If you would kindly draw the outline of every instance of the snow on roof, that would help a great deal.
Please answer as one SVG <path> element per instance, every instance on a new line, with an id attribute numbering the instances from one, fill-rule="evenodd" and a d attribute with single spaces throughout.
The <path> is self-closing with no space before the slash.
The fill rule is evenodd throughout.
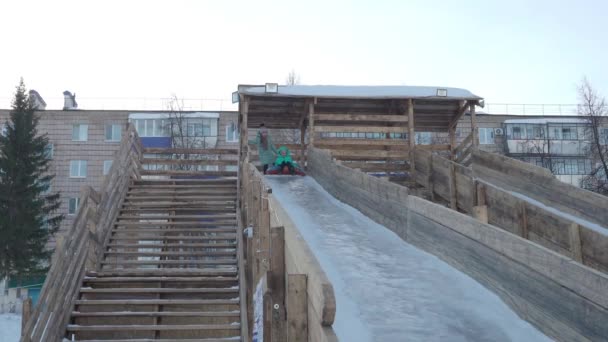
<path id="1" fill-rule="evenodd" d="M 265 86 L 239 86 L 239 93 L 247 95 L 258 95 L 304 97 L 356 98 L 376 98 L 380 99 L 393 98 L 423 98 L 480 100 L 482 98 L 465 89 L 445 87 L 413 86 L 351 86 L 317 85 L 312 86 L 304 85 L 296 85 L 294 86 L 279 86 L 278 93 L 274 94 L 265 92 Z M 437 96 L 438 89 L 447 90 L 447 96 Z"/>
<path id="2" fill-rule="evenodd" d="M 160 113 L 129 113 L 129 119 L 165 119 L 171 117 L 171 115 L 175 116 L 177 115 L 184 118 L 219 118 L 219 113 L 215 112 L 205 112 L 185 113 L 187 112 L 175 113 L 164 112 Z"/>
<path id="3" fill-rule="evenodd" d="M 540 124 L 563 123 L 571 123 L 573 124 L 582 123 L 584 124 L 588 122 L 586 119 L 580 118 L 535 118 L 533 119 L 511 119 L 503 121 L 506 124 Z"/>

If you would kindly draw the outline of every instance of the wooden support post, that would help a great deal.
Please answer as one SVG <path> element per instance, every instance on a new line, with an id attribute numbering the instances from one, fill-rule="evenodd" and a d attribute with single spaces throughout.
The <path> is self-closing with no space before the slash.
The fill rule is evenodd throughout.
<path id="1" fill-rule="evenodd" d="M 310 147 L 314 147 L 315 132 L 314 125 L 315 125 L 314 118 L 314 101 L 313 101 L 308 104 L 309 125 L 309 145 Z"/>
<path id="2" fill-rule="evenodd" d="M 261 196 L 260 200 L 258 226 L 258 247 L 256 251 L 258 261 L 258 274 L 255 280 L 257 282 L 261 276 L 265 275 L 270 269 L 270 215 L 268 199 L 268 193 L 264 186 L 257 181 L 259 191 L 257 196 Z"/>
<path id="3" fill-rule="evenodd" d="M 450 162 L 449 167 L 449 171 L 450 193 L 450 208 L 454 210 L 457 210 L 457 190 L 456 179 L 455 166 L 455 162 Z"/>
<path id="4" fill-rule="evenodd" d="M 431 201 L 435 201 L 434 187 L 433 166 L 433 153 L 429 154 L 429 173 L 427 179 L 427 186 L 430 193 L 430 197 Z"/>
<path id="5" fill-rule="evenodd" d="M 582 247 L 581 243 L 580 230 L 580 226 L 576 223 L 572 223 L 569 228 L 570 244 L 570 250 L 572 254 L 572 258 L 578 262 L 583 263 Z"/>
<path id="6" fill-rule="evenodd" d="M 21 327 L 22 325 L 21 331 L 23 337 L 23 332 L 25 331 L 25 327 L 31 316 L 33 307 L 32 306 L 32 301 L 31 297 L 28 296 L 23 302 L 22 311 L 22 318 Z"/>
<path id="7" fill-rule="evenodd" d="M 526 202 L 524 201 L 519 201 L 518 204 L 518 212 L 519 226 L 520 230 L 519 232 L 521 237 L 528 239 L 528 224 L 527 215 Z"/>
<path id="8" fill-rule="evenodd" d="M 305 145 L 306 125 L 305 127 L 306 117 L 310 115 L 309 114 L 310 109 L 309 107 L 312 101 L 306 101 L 305 104 L 304 111 L 302 112 L 299 124 L 300 132 L 300 149 L 299 162 L 301 167 L 304 168 L 305 166 Z"/>
<path id="9" fill-rule="evenodd" d="M 270 292 L 266 292 L 263 297 L 263 301 L 264 311 L 263 315 L 264 319 L 263 328 L 264 333 L 263 334 L 263 342 L 271 342 L 273 341 L 271 332 L 273 324 L 272 319 L 272 296 Z"/>
<path id="10" fill-rule="evenodd" d="M 273 320 L 272 333 L 273 341 L 286 341 L 286 321 L 285 298 L 285 250 L 285 236 L 284 227 L 272 227 L 270 233 L 270 275 L 268 285 L 272 293 L 273 303 Z"/>
<path id="11" fill-rule="evenodd" d="M 450 160 L 454 161 L 456 157 L 455 154 L 456 147 L 455 126 L 451 127 L 450 127 L 448 131 L 449 136 L 450 152 Z"/>
<path id="12" fill-rule="evenodd" d="M 473 217 L 480 221 L 484 223 L 488 223 L 488 215 L 487 206 L 483 205 L 481 206 L 475 206 L 471 209 L 473 209 Z"/>
<path id="13" fill-rule="evenodd" d="M 254 272 L 253 274 L 254 255 L 253 237 L 251 234 L 247 238 L 247 250 L 246 273 L 247 295 L 248 310 L 247 314 L 248 318 L 248 326 L 253 327 L 253 292 L 254 294 L 256 284 L 253 281 Z"/>
<path id="14" fill-rule="evenodd" d="M 248 156 L 248 117 L 249 101 L 248 97 L 242 96 L 241 94 L 239 103 L 240 111 L 239 119 L 240 131 L 240 138 L 239 161 L 244 161 L 246 156 Z"/>
<path id="15" fill-rule="evenodd" d="M 476 195 L 476 205 L 481 206 L 485 206 L 487 203 L 486 196 L 486 186 L 483 184 L 477 181 L 475 181 Z"/>
<path id="16" fill-rule="evenodd" d="M 287 319 L 288 323 L 287 328 L 287 341 L 294 342 L 308 342 L 308 307 L 307 284 L 307 276 L 304 274 L 289 274 L 287 281 L 287 296 L 286 300 L 287 308 Z"/>
<path id="17" fill-rule="evenodd" d="M 475 106 L 475 102 L 471 102 L 470 105 L 471 126 L 472 134 L 472 145 L 473 147 L 472 152 L 477 150 L 479 143 L 479 136 L 476 118 Z"/>
<path id="18" fill-rule="evenodd" d="M 415 133 L 414 110 L 414 104 L 412 99 L 408 99 L 407 105 L 408 123 L 409 150 L 409 156 L 410 174 L 411 178 L 415 181 L 415 162 L 414 158 L 415 154 Z"/>

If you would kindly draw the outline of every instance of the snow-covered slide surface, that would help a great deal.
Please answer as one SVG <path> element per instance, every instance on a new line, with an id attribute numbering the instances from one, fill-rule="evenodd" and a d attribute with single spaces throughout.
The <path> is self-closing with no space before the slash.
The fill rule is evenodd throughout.
<path id="1" fill-rule="evenodd" d="M 334 329 L 340 340 L 345 342 L 370 341 L 549 341 L 546 337 L 527 322 L 521 319 L 497 296 L 474 280 L 435 257 L 410 245 L 388 229 L 374 222 L 355 209 L 335 199 L 310 177 L 268 176 L 267 180 L 273 189 L 273 194 L 282 204 L 315 254 L 333 284 L 337 302 L 337 310 Z"/>

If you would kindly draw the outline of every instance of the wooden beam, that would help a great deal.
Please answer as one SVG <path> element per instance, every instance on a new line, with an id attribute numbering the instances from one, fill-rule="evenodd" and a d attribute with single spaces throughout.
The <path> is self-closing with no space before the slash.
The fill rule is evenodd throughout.
<path id="1" fill-rule="evenodd" d="M 408 130 L 404 127 L 392 127 L 370 126 L 332 126 L 327 125 L 323 126 L 315 126 L 313 131 L 319 133 L 337 132 L 352 133 L 404 133 Z"/>
<path id="2" fill-rule="evenodd" d="M 270 233 L 270 276 L 268 285 L 271 290 L 273 301 L 273 310 L 272 341 L 286 341 L 287 327 L 286 327 L 285 292 L 286 294 L 285 285 L 286 280 L 285 277 L 286 273 L 285 268 L 285 238 L 284 227 L 272 227 Z"/>
<path id="3" fill-rule="evenodd" d="M 456 183 L 455 164 L 454 162 L 450 162 L 449 165 L 449 181 L 450 187 L 449 185 L 450 191 L 450 208 L 454 210 L 457 210 L 457 187 Z"/>
<path id="4" fill-rule="evenodd" d="M 351 122 L 355 121 L 368 122 L 384 123 L 385 122 L 400 123 L 404 123 L 408 122 L 408 117 L 400 115 L 381 115 L 359 114 L 315 114 L 315 121 L 346 121 Z"/>
<path id="5" fill-rule="evenodd" d="M 524 201 L 519 201 L 517 206 L 518 210 L 517 215 L 519 223 L 519 230 L 520 236 L 524 238 L 525 239 L 529 239 L 528 232 L 528 220 L 527 215 L 526 202 Z"/>
<path id="6" fill-rule="evenodd" d="M 239 150 L 233 149 L 212 149 L 190 148 L 144 148 L 142 153 L 149 154 L 187 154 L 191 155 L 195 154 L 206 155 L 213 155 L 220 154 L 237 155 Z"/>
<path id="7" fill-rule="evenodd" d="M 475 104 L 474 102 L 470 102 L 470 103 L 471 125 L 473 137 L 472 138 L 472 142 L 473 150 L 477 150 L 479 143 L 479 136 L 477 124 L 475 108 Z"/>
<path id="8" fill-rule="evenodd" d="M 449 127 L 449 129 L 455 128 L 457 126 L 458 122 L 464 114 L 465 113 L 467 108 L 468 108 L 468 102 L 464 100 L 463 99 L 460 103 L 459 109 L 457 113 L 451 120 Z"/>
<path id="9" fill-rule="evenodd" d="M 580 227 L 577 223 L 572 223 L 569 227 L 570 250 L 572 254 L 572 258 L 578 262 L 583 263 L 583 258 L 581 242 Z"/>
<path id="10" fill-rule="evenodd" d="M 314 116 L 316 99 L 316 97 L 314 101 L 309 103 L 308 106 L 309 126 L 309 146 L 314 147 L 315 129 L 315 125 Z"/>
<path id="11" fill-rule="evenodd" d="M 294 342 L 308 342 L 308 307 L 307 284 L 307 276 L 304 274 L 289 274 L 287 280 L 287 335 L 287 341 Z"/>
<path id="12" fill-rule="evenodd" d="M 415 137 L 415 133 L 414 110 L 414 104 L 412 99 L 408 99 L 407 105 L 408 125 L 409 148 L 409 158 L 408 158 L 410 166 L 410 177 L 415 180 L 415 160 L 414 155 L 416 146 Z"/>
<path id="13" fill-rule="evenodd" d="M 456 156 L 456 144 L 455 131 L 455 127 L 450 127 L 448 131 L 449 136 L 450 156 L 450 160 L 454 161 Z"/>

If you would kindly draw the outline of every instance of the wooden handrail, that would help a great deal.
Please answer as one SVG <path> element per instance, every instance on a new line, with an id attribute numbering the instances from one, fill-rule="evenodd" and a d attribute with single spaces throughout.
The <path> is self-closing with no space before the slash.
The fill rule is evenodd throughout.
<path id="1" fill-rule="evenodd" d="M 224 154 L 231 155 L 238 155 L 238 149 L 212 149 L 190 148 L 144 148 L 142 153 L 157 154 L 180 154 L 195 155 L 199 154 L 204 155 Z"/>
<path id="2" fill-rule="evenodd" d="M 468 145 L 472 143 L 473 133 L 472 131 L 459 145 L 454 148 L 453 152 L 455 156 L 457 156 L 463 152 L 467 147 Z"/>
<path id="3" fill-rule="evenodd" d="M 109 236 L 113 222 L 130 183 L 132 179 L 137 179 L 139 174 L 139 160 L 142 153 L 142 147 L 134 127 L 130 126 L 123 136 L 121 146 L 116 155 L 109 173 L 106 177 L 102 186 L 102 192 L 98 193 L 90 187 L 85 188 L 80 201 L 80 207 L 70 229 L 65 236 L 59 239 L 52 261 L 50 270 L 45 281 L 37 304 L 22 332 L 21 342 L 40 341 L 61 341 L 65 334 L 65 330 L 85 272 L 98 270 L 103 252 L 102 247 L 104 242 Z"/>

